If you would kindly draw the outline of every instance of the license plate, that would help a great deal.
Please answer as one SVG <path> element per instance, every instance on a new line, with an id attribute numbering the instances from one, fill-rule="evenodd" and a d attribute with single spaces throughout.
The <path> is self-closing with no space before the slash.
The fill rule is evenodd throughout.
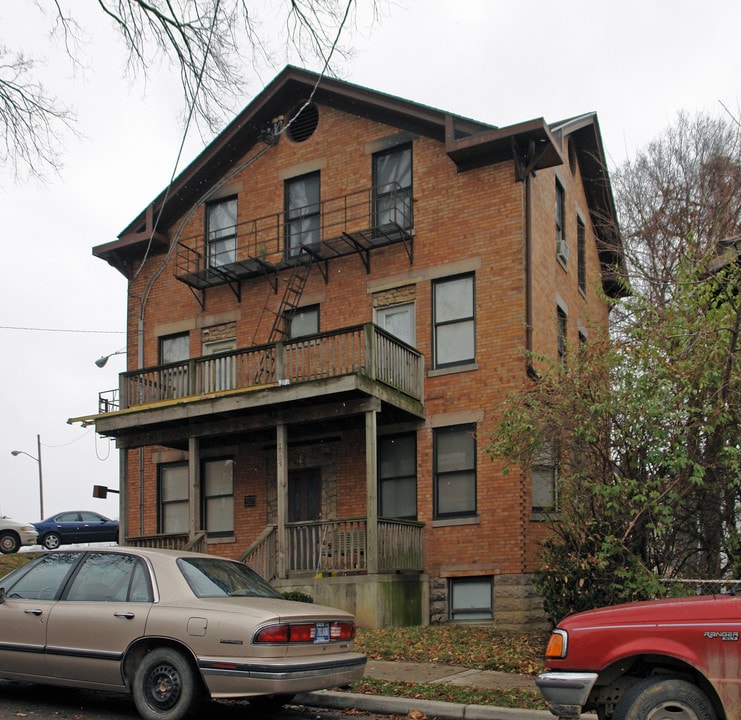
<path id="1" fill-rule="evenodd" d="M 329 623 L 316 623 L 315 642 L 318 643 L 328 643 L 330 640 L 330 627 Z"/>

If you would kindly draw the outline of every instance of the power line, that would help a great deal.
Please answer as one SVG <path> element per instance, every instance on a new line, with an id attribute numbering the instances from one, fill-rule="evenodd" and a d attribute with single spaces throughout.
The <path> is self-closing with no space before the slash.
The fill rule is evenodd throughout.
<path id="1" fill-rule="evenodd" d="M 101 330 L 66 329 L 62 328 L 42 328 L 38 327 L 10 326 L 0 325 L 0 329 L 7 330 L 42 332 L 72 333 L 95 334 L 126 334 L 125 331 Z"/>

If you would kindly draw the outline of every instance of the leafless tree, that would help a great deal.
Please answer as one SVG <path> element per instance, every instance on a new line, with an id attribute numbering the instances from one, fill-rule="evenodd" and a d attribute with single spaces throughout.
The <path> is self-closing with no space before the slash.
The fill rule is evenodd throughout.
<path id="1" fill-rule="evenodd" d="M 718 242 L 741 234 L 741 125 L 725 111 L 715 118 L 703 113 L 693 116 L 681 111 L 673 125 L 630 160 L 613 172 L 612 177 L 632 287 L 657 307 L 663 307 L 671 296 L 681 258 L 686 257 L 695 261 L 716 249 Z"/>
<path id="2" fill-rule="evenodd" d="M 244 96 L 246 82 L 257 66 L 277 67 L 280 46 L 305 65 L 318 57 L 325 73 L 334 74 L 333 63 L 351 53 L 341 36 L 356 22 L 355 0 L 278 0 L 268 3 L 271 27 L 281 28 L 281 38 L 269 36 L 257 14 L 261 3 L 257 0 L 98 0 L 99 7 L 117 30 L 125 45 L 127 73 L 134 79 L 145 78 L 164 63 L 169 63 L 179 74 L 184 103 L 184 117 L 192 118 L 203 134 L 213 134 Z M 16 175 L 43 176 L 47 170 L 59 171 L 63 133 L 75 127 L 75 111 L 46 90 L 36 76 L 37 62 L 30 54 L 7 48 L 8 38 L 0 44 L 0 165 L 8 168 Z M 63 9 L 62 0 L 36 0 L 37 7 L 49 21 L 53 37 L 61 44 L 73 66 L 79 65 L 85 31 L 74 15 Z M 375 21 L 380 0 L 366 0 Z"/>

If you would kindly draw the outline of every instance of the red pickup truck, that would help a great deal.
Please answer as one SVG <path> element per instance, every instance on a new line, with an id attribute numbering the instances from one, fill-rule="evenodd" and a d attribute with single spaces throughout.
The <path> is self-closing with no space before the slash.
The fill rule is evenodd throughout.
<path id="1" fill-rule="evenodd" d="M 546 665 L 549 671 L 538 676 L 536 682 L 552 714 L 563 720 L 579 718 L 582 712 L 596 711 L 599 720 L 741 720 L 741 596 L 712 595 L 631 603 L 574 614 L 561 621 L 551 635 L 546 651 Z"/>

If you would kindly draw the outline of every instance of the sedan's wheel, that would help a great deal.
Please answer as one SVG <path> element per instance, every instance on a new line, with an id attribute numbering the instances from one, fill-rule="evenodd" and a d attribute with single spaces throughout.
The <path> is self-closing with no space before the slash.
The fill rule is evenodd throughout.
<path id="1" fill-rule="evenodd" d="M 59 534 L 51 532 L 44 536 L 42 540 L 42 544 L 46 549 L 51 550 L 57 549 L 61 544 L 61 538 Z"/>
<path id="2" fill-rule="evenodd" d="M 700 688 L 689 682 L 674 678 L 658 676 L 646 678 L 633 685 L 620 699 L 616 706 L 612 720 L 717 720 L 710 701 Z"/>
<path id="3" fill-rule="evenodd" d="M 180 720 L 194 710 L 200 699 L 199 680 L 191 663 L 178 651 L 168 648 L 160 648 L 149 652 L 143 659 L 135 673 L 132 690 L 134 702 L 139 713 L 145 720 Z"/>
<path id="4" fill-rule="evenodd" d="M 19 538 L 13 533 L 9 532 L 3 532 L 0 536 L 0 551 L 4 554 L 8 554 L 17 552 L 20 546 Z"/>

